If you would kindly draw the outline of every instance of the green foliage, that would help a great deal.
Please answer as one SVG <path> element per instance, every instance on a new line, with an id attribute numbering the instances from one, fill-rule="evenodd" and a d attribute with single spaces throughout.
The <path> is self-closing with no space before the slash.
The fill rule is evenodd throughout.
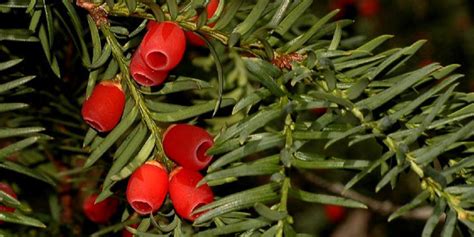
<path id="1" fill-rule="evenodd" d="M 370 204 L 343 196 L 333 196 L 316 188 L 306 191 L 307 185 L 301 185 L 301 173 L 312 170 L 345 170 L 353 176 L 344 186 L 348 191 L 369 175 L 377 176 L 373 189 L 377 192 L 397 187 L 401 173 L 412 172 L 420 184 L 420 194 L 389 215 L 388 222 L 400 217 L 422 205 L 434 205 L 433 215 L 426 218 L 423 236 L 432 235 L 441 215 L 446 215 L 442 236 L 452 236 L 461 229 L 473 231 L 472 174 L 474 117 L 474 95 L 455 91 L 460 74 L 453 73 L 459 65 L 443 66 L 435 63 L 419 68 L 406 67 L 406 63 L 426 41 L 418 41 L 406 47 L 387 50 L 381 46 L 393 36 L 384 35 L 368 41 L 349 36 L 343 29 L 352 21 L 334 20 L 337 10 L 318 18 L 308 10 L 313 1 L 225 1 L 221 0 L 216 15 L 207 21 L 204 12 L 195 23 L 193 17 L 201 11 L 204 1 L 93 1 L 94 9 L 81 10 L 71 2 L 64 0 L 60 3 L 11 1 L 1 6 L 9 9 L 26 8 L 31 20 L 29 29 L 0 29 L 0 41 L 39 42 L 52 72 L 57 78 L 65 74 L 57 59 L 63 56 L 55 49 L 61 47 L 57 35 L 66 36 L 72 40 L 78 55 L 76 60 L 87 74 L 75 89 L 73 103 L 65 91 L 50 89 L 49 93 L 59 93 L 58 99 L 51 95 L 49 107 L 61 115 L 52 123 L 65 127 L 57 137 L 69 137 L 67 142 L 48 141 L 42 151 L 69 151 L 65 156 L 83 161 L 80 167 L 70 160 L 65 162 L 72 169 L 54 176 L 59 180 L 64 176 L 76 177 L 71 181 L 77 188 L 82 179 L 92 180 L 91 190 L 100 187 L 99 201 L 111 196 L 124 197 L 124 181 L 135 169 L 148 160 L 158 160 L 171 169 L 174 164 L 164 155 L 161 142 L 163 130 L 172 123 L 197 123 L 215 135 L 215 145 L 207 151 L 216 159 L 208 168 L 203 181 L 219 190 L 232 187 L 230 192 L 216 193 L 216 201 L 199 208 L 196 212 L 206 211 L 193 223 L 182 220 L 172 211 L 172 205 L 168 199 L 158 214 L 141 217 L 129 213 L 130 209 L 123 203 L 121 220 L 97 230 L 92 236 L 104 235 L 126 229 L 139 236 L 186 236 L 193 234 L 200 236 L 239 234 L 249 236 L 296 236 L 291 205 L 297 200 L 309 203 L 332 204 L 355 208 L 371 208 Z M 197 31 L 207 43 L 208 52 L 184 62 L 161 88 L 139 87 L 131 78 L 128 66 L 132 52 L 141 42 L 147 21 L 154 19 L 175 21 L 186 30 Z M 96 82 L 113 78 L 120 80 L 127 93 L 127 102 L 121 121 L 111 133 L 102 134 L 73 123 L 80 122 L 78 105 L 81 100 L 89 96 Z M 41 134 L 43 126 L 25 126 L 0 127 L 0 138 L 9 140 L 12 144 L 0 149 L 0 168 L 11 170 L 52 185 L 57 182 L 39 170 L 9 159 L 12 154 L 49 138 Z M 19 117 L 13 112 L 25 108 L 26 104 L 6 100 L 25 89 L 23 85 L 35 77 L 22 76 L 6 76 L 0 87 L 0 118 L 6 124 Z M 44 228 L 42 222 L 17 212 L 0 216 L 0 220 Z M 0 192 L 2 203 L 26 211 L 21 202 Z M 22 60 L 10 60 L 0 64 L 2 71 L 17 65 Z M 58 215 L 57 199 L 50 198 L 52 215 Z M 110 17 L 104 22 L 97 19 L 98 11 Z M 324 108 L 328 111 L 322 115 L 315 114 L 315 108 Z M 96 170 L 99 178 L 87 176 Z M 208 22 L 217 22 L 214 28 L 207 26 Z M 141 223 L 136 229 L 128 226 L 134 223 Z M 76 5 L 86 8 L 80 0 Z M 51 131 L 60 131 L 52 125 Z"/>
<path id="2" fill-rule="evenodd" d="M 9 171 L 15 172 L 46 183 L 55 186 L 55 182 L 44 173 L 37 169 L 31 168 L 18 161 L 19 151 L 30 148 L 34 144 L 48 139 L 48 136 L 39 133 L 44 131 L 44 127 L 22 126 L 21 123 L 8 125 L 8 121 L 14 118 L 18 119 L 16 111 L 26 109 L 29 105 L 22 103 L 14 102 L 10 99 L 17 95 L 23 91 L 27 90 L 26 84 L 36 76 L 25 76 L 15 79 L 17 77 L 7 72 L 22 62 L 22 59 L 11 59 L 11 60 L 0 63 L 0 71 L 5 73 L 0 78 L 1 82 L 0 87 L 0 106 L 2 109 L 0 116 L 0 141 L 2 141 L 0 149 L 0 169 L 2 173 Z M 32 210 L 22 202 L 0 190 L 0 203 L 9 207 L 13 207 L 17 210 L 13 213 L 0 213 L 0 221 L 22 224 L 23 225 L 45 228 L 45 224 L 35 218 L 27 216 L 23 213 L 31 214 Z"/>

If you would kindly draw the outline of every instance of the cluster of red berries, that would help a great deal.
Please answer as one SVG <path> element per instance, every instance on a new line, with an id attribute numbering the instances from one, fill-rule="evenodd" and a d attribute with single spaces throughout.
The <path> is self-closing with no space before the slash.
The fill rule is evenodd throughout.
<path id="1" fill-rule="evenodd" d="M 191 44 L 199 46 L 205 45 L 205 42 L 193 32 L 184 32 L 178 24 L 171 22 L 160 22 L 150 21 L 147 27 L 148 31 L 144 37 L 142 42 L 131 59 L 130 66 L 130 71 L 132 76 L 137 83 L 144 86 L 156 86 L 162 84 L 168 75 L 169 71 L 176 67 L 181 61 L 185 51 L 186 45 L 186 37 Z M 85 101 L 82 108 L 82 116 L 86 123 L 99 132 L 110 132 L 118 123 L 122 115 L 125 103 L 125 94 L 119 82 L 112 80 L 106 80 L 99 83 L 93 90 L 91 94 Z M 215 13 L 219 4 L 219 0 L 210 0 L 206 8 L 208 18 L 211 18 Z M 208 26 L 213 27 L 214 23 Z"/>
<path id="2" fill-rule="evenodd" d="M 203 47 L 206 43 L 193 32 L 184 32 L 178 24 L 169 21 L 161 22 L 150 21 L 147 26 L 147 32 L 144 37 L 142 42 L 133 56 L 130 63 L 130 67 L 131 75 L 137 83 L 143 86 L 156 86 L 162 84 L 168 75 L 169 71 L 173 69 L 179 64 L 183 57 L 186 47 L 186 37 L 191 44 Z M 208 19 L 213 16 L 219 4 L 219 0 L 211 0 L 206 8 Z"/>
<path id="3" fill-rule="evenodd" d="M 176 23 L 170 22 L 161 22 L 159 23 L 153 22 L 148 23 L 148 31 L 144 37 L 142 42 L 131 59 L 130 66 L 130 71 L 132 76 L 137 83 L 144 86 L 156 86 L 162 84 L 168 75 L 168 72 L 177 66 L 180 62 L 184 54 L 186 46 L 186 41 L 184 32 Z"/>
<path id="4" fill-rule="evenodd" d="M 187 124 L 176 124 L 170 126 L 163 135 L 163 146 L 165 154 L 172 160 L 179 165 L 169 175 L 165 167 L 157 161 L 149 161 L 144 164 L 135 170 L 129 179 L 126 192 L 127 200 L 132 208 L 139 214 L 146 215 L 153 213 L 159 210 L 168 193 L 177 214 L 183 218 L 192 221 L 193 221 L 203 213 L 192 213 L 199 207 L 214 201 L 214 196 L 210 187 L 206 184 L 197 187 L 197 185 L 203 178 L 199 171 L 208 166 L 212 159 L 212 156 L 206 155 L 206 151 L 213 145 L 213 140 L 206 130 L 196 126 Z M 116 198 L 110 197 L 99 203 L 95 203 L 98 194 L 94 194 L 85 199 L 83 206 L 83 210 L 87 218 L 96 223 L 105 223 L 114 215 L 119 203 Z"/>
<path id="5" fill-rule="evenodd" d="M 2 191 L 14 198 L 16 199 L 17 197 L 14 191 L 8 184 L 4 183 L 0 183 L 0 191 Z M 0 212 L 6 212 L 11 213 L 15 211 L 15 208 L 5 206 L 1 206 L 0 204 Z M 3 221 L 0 221 L 0 224 L 3 224 Z"/>
<path id="6" fill-rule="evenodd" d="M 213 139 L 205 130 L 196 126 L 185 124 L 177 124 L 169 127 L 163 135 L 163 146 L 166 156 L 179 165 L 168 175 L 166 168 L 155 160 L 147 162 L 134 171 L 129 180 L 126 193 L 127 199 L 132 208 L 138 213 L 142 215 L 153 213 L 159 210 L 168 192 L 177 214 L 185 219 L 193 221 L 202 213 L 197 214 L 193 213 L 195 209 L 213 201 L 214 197 L 213 192 L 207 184 L 196 187 L 203 177 L 199 172 L 211 162 L 212 157 L 205 154 L 213 144 Z M 144 86 L 156 86 L 162 84 L 168 75 L 169 71 L 175 68 L 181 61 L 185 51 L 186 37 L 191 44 L 202 47 L 206 43 L 193 32 L 184 32 L 175 22 L 157 22 L 151 21 L 147 26 L 147 31 L 141 44 L 132 57 L 130 64 L 130 71 L 132 76 L 137 83 Z M 125 94 L 119 82 L 112 80 L 105 80 L 96 85 L 91 94 L 84 102 L 81 113 L 85 122 L 99 132 L 110 132 L 118 123 L 123 113 L 125 102 Z M 110 197 L 98 203 L 95 203 L 98 195 L 94 194 L 84 199 L 83 210 L 87 218 L 96 223 L 105 223 L 115 214 L 119 202 L 116 198 Z M 214 15 L 219 4 L 219 0 L 210 0 L 206 8 L 208 20 Z M 208 26 L 213 27 L 214 23 Z"/>
<path id="7" fill-rule="evenodd" d="M 132 208 L 138 213 L 142 215 L 153 213 L 159 210 L 168 192 L 176 212 L 180 216 L 185 219 L 192 221 L 196 219 L 202 213 L 196 214 L 193 213 L 196 208 L 209 203 L 213 201 L 214 197 L 213 192 L 207 184 L 196 187 L 203 177 L 199 172 L 209 164 L 213 157 L 206 155 L 206 150 L 213 145 L 213 139 L 205 130 L 196 126 L 185 124 L 177 124 L 169 127 L 163 137 L 163 145 L 164 151 L 169 158 L 180 165 L 171 172 L 169 176 L 164 167 L 159 163 L 155 161 L 149 161 L 134 171 L 129 180 L 126 193 L 127 199 Z"/>

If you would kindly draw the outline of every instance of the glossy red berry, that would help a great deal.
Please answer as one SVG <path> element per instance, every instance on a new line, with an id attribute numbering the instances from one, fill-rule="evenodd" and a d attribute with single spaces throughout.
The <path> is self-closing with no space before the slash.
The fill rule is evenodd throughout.
<path id="1" fill-rule="evenodd" d="M 335 205 L 325 205 L 324 207 L 324 211 L 327 218 L 330 222 L 335 223 L 339 222 L 340 221 L 344 218 L 346 211 L 347 210 L 343 207 Z"/>
<path id="2" fill-rule="evenodd" d="M 161 164 L 155 161 L 149 161 L 144 164 L 135 170 L 129 179 L 126 194 L 128 202 L 133 209 L 139 214 L 144 215 L 156 212 L 161 206 L 167 194 L 169 184 L 167 171 Z"/>
<path id="3" fill-rule="evenodd" d="M 161 22 L 156 24 L 152 23 L 149 30 L 146 34 L 140 46 L 140 53 L 144 62 L 153 70 L 168 71 L 177 66 L 181 60 L 184 54 L 186 46 L 186 39 L 183 31 L 176 23 L 170 22 Z"/>
<path id="4" fill-rule="evenodd" d="M 178 167 L 170 174 L 170 198 L 177 214 L 183 218 L 188 220 L 193 221 L 204 213 L 192 214 L 196 209 L 213 201 L 214 197 L 213 193 L 210 187 L 206 184 L 196 187 L 199 181 L 201 181 L 203 177 L 199 172 L 187 169 L 182 167 Z"/>
<path id="5" fill-rule="evenodd" d="M 119 82 L 107 80 L 101 82 L 97 85 L 96 85 L 89 98 L 86 99 L 82 107 L 82 116 L 85 122 L 95 129 L 100 132 L 107 132 L 113 129 L 119 122 L 124 109 L 125 101 L 125 95 Z"/>
<path id="6" fill-rule="evenodd" d="M 201 46 L 201 47 L 206 45 L 206 42 L 193 32 L 189 31 L 187 31 L 185 32 L 188 42 L 192 45 L 197 46 Z M 207 18 L 209 19 L 213 17 L 217 9 L 219 4 L 219 0 L 210 0 L 207 6 L 206 5 Z M 214 27 L 216 23 L 212 23 L 208 25 L 211 27 Z"/>
<path id="7" fill-rule="evenodd" d="M 130 71 L 132 76 L 137 83 L 144 86 L 156 86 L 162 84 L 168 75 L 168 71 L 157 71 L 152 69 L 145 64 L 141 57 L 140 52 L 140 47 L 135 53 L 132 58 L 130 64 Z"/>
<path id="8" fill-rule="evenodd" d="M 116 212 L 119 204 L 119 199 L 112 197 L 110 197 L 98 203 L 95 202 L 99 194 L 92 194 L 85 199 L 82 206 L 85 216 L 91 221 L 96 223 L 103 224 L 107 222 Z"/>
<path id="9" fill-rule="evenodd" d="M 208 166 L 212 159 L 212 156 L 206 154 L 207 150 L 213 145 L 213 139 L 207 131 L 197 126 L 186 124 L 176 124 L 170 126 L 165 132 L 163 136 L 163 146 L 165 154 L 172 160 L 179 164 L 179 165 L 191 170 L 200 170 Z"/>
<path id="10" fill-rule="evenodd" d="M 12 197 L 16 199 L 17 197 L 14 191 L 8 184 L 4 183 L 0 183 L 0 190 L 4 192 Z M 15 211 L 15 208 L 6 206 L 0 205 L 0 212 L 6 212 L 11 213 Z M 0 224 L 2 224 L 5 222 L 1 221 L 0 220 Z"/>

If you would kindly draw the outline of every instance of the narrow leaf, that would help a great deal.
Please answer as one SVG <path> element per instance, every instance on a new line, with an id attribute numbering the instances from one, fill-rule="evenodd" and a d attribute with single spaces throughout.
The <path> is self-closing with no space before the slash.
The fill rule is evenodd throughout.
<path id="1" fill-rule="evenodd" d="M 250 229 L 257 229 L 265 226 L 271 224 L 267 221 L 262 219 L 249 219 L 243 221 L 215 228 L 209 229 L 202 231 L 195 235 L 197 237 L 201 236 L 206 237 L 204 236 L 209 236 L 226 235 L 234 233 L 246 231 Z"/>
<path id="2" fill-rule="evenodd" d="M 423 203 L 430 195 L 430 192 L 426 190 L 422 192 L 410 201 L 410 203 L 406 204 L 390 215 L 388 219 L 389 222 L 405 214 L 409 211 Z"/>
<path id="3" fill-rule="evenodd" d="M 42 228 L 46 228 L 46 225 L 41 222 L 38 220 L 21 214 L 17 212 L 13 213 L 4 212 L 0 212 L 0 220 L 6 222 L 13 223 L 30 226 Z"/>
<path id="4" fill-rule="evenodd" d="M 120 121 L 120 122 L 106 137 L 93 151 L 89 157 L 84 165 L 84 168 L 87 168 L 91 166 L 110 148 L 123 134 L 134 122 L 138 115 L 138 110 L 135 106 L 126 117 Z"/>
<path id="5" fill-rule="evenodd" d="M 341 197 L 323 194 L 317 194 L 308 192 L 295 188 L 290 188 L 289 193 L 289 195 L 295 198 L 306 202 L 315 203 L 328 204 L 348 207 L 355 208 L 362 208 L 366 209 L 367 207 L 365 204 L 349 199 Z"/>
<path id="6" fill-rule="evenodd" d="M 157 121 L 162 122 L 175 122 L 195 117 L 202 114 L 212 111 L 215 107 L 217 100 L 212 100 L 205 103 L 187 107 L 182 109 L 178 111 L 166 113 L 152 113 L 152 118 Z M 224 98 L 221 104 L 221 108 L 235 104 L 235 99 Z"/>
<path id="7" fill-rule="evenodd" d="M 115 181 L 116 181 L 124 179 L 131 175 L 135 169 L 136 169 L 145 162 L 152 152 L 155 145 L 155 137 L 151 134 L 136 156 L 128 165 L 121 169 L 119 173 L 116 175 L 114 175 L 110 178 Z"/>

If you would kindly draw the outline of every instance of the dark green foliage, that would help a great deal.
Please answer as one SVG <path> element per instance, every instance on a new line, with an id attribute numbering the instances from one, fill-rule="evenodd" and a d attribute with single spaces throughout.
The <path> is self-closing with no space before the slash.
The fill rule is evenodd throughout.
<path id="1" fill-rule="evenodd" d="M 101 23 L 71 2 L 64 0 L 60 2 L 10 1 L 1 5 L 12 11 L 28 7 L 27 14 L 31 20 L 29 29 L 0 29 L 0 41 L 39 42 L 51 71 L 46 72 L 63 79 L 52 78 L 48 83 L 58 83 L 60 89 L 39 87 L 49 102 L 44 116 L 49 121 L 46 133 L 56 133 L 55 140 L 47 141 L 42 125 L 20 126 L 22 115 L 15 112 L 28 106 L 9 100 L 27 88 L 23 85 L 35 77 L 14 74 L 1 76 L 0 93 L 0 138 L 12 143 L 0 149 L 0 168 L 17 172 L 53 186 L 67 176 L 75 189 L 87 189 L 86 193 L 96 189 L 100 192 L 99 201 L 111 196 L 124 197 L 125 181 L 135 169 L 148 160 L 156 159 L 170 168 L 174 165 L 164 154 L 161 143 L 162 133 L 172 123 L 196 123 L 215 135 L 215 144 L 208 152 L 216 159 L 206 170 L 204 181 L 216 190 L 216 201 L 199 208 L 196 212 L 207 211 L 193 223 L 183 221 L 174 212 L 168 199 L 158 214 L 140 217 L 131 213 L 125 202 L 121 204 L 122 219 L 116 218 L 106 226 L 89 228 L 79 234 L 105 235 L 126 228 L 139 236 L 207 236 L 239 233 L 248 236 L 296 236 L 290 205 L 299 200 L 308 203 L 332 204 L 355 208 L 372 208 L 369 204 L 346 197 L 331 195 L 303 184 L 301 173 L 314 170 L 349 171 L 353 178 L 346 180 L 345 189 L 350 190 L 370 174 L 379 172 L 371 190 L 378 192 L 387 186 L 396 189 L 401 173 L 413 172 L 421 193 L 387 217 L 391 221 L 422 205 L 432 205 L 435 211 L 426 221 L 422 236 L 432 235 L 440 216 L 446 215 L 442 236 L 452 236 L 460 229 L 471 229 L 474 224 L 472 174 L 473 161 L 474 95 L 456 92 L 457 80 L 463 76 L 454 72 L 459 65 L 444 66 L 434 63 L 418 68 L 407 67 L 406 62 L 425 44 L 422 40 L 403 48 L 387 49 L 381 45 L 393 36 L 385 35 L 366 41 L 356 36 L 351 38 L 344 29 L 351 21 L 333 19 L 338 11 L 331 12 L 324 16 L 314 16 L 308 9 L 313 1 L 221 1 L 217 13 L 208 21 L 217 23 L 214 28 L 206 26 L 205 14 L 195 23 L 192 18 L 202 7 L 203 1 L 97 1 L 93 3 L 108 15 L 107 23 Z M 198 30 L 205 38 L 209 50 L 189 48 L 187 58 L 161 88 L 138 87 L 130 76 L 128 65 L 132 53 L 142 40 L 147 20 L 176 20 L 185 30 Z M 127 92 L 127 102 L 121 121 L 113 131 L 107 134 L 100 134 L 80 123 L 79 105 L 83 98 L 89 96 L 97 81 L 118 78 Z M 5 195 L 2 203 L 22 210 L 10 215 L 0 216 L 0 220 L 40 227 L 45 227 L 35 217 L 52 227 L 46 230 L 56 235 L 60 227 L 58 198 L 52 193 L 49 197 L 51 217 L 38 217 L 21 202 Z M 8 158 L 15 152 L 26 154 L 33 149 L 44 163 L 61 161 L 69 169 L 60 173 L 50 167 L 48 175 L 39 169 Z M 65 57 L 65 36 L 72 41 L 75 49 L 74 66 L 67 67 L 58 61 Z M 15 67 L 22 60 L 11 59 L 0 64 L 0 71 Z M 76 227 L 87 225 L 78 211 Z M 71 94 L 63 89 L 68 82 L 76 86 Z M 324 114 L 316 114 L 315 108 L 328 109 Z M 49 151 L 60 157 L 46 160 Z M 32 149 L 32 145 L 39 142 L 45 146 Z M 65 73 L 74 78 L 73 82 L 66 81 Z M 141 223 L 137 228 L 126 227 L 134 223 Z M 32 111 L 29 116 L 40 116 L 38 111 Z"/>

